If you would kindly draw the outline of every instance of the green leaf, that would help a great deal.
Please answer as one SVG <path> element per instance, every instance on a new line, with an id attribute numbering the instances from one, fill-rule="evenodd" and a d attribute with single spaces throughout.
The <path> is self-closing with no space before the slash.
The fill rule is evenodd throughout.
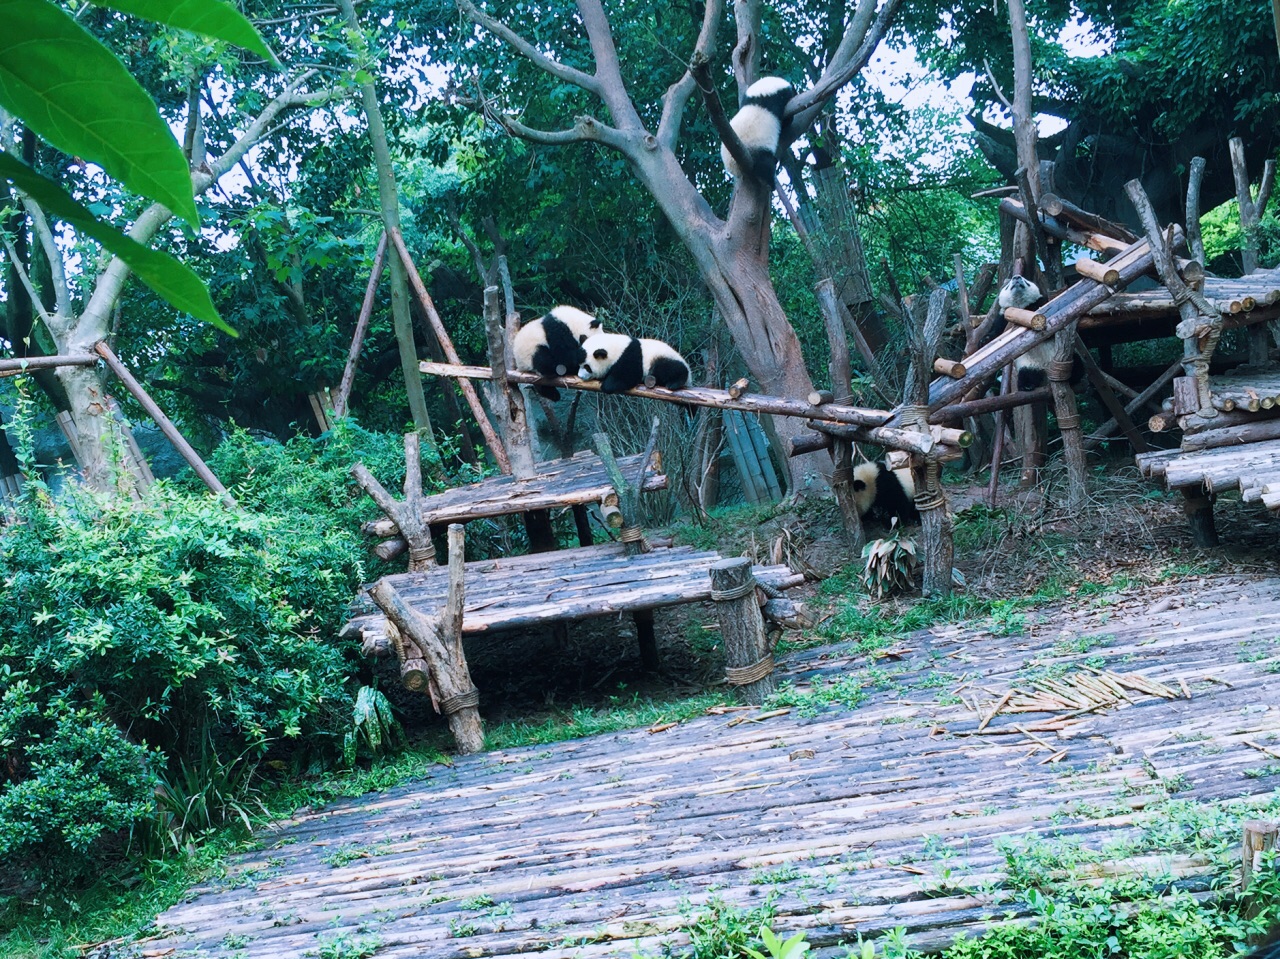
<path id="1" fill-rule="evenodd" d="M 119 0 L 91 0 L 96 4 L 176 28 L 221 40 L 258 54 L 273 64 L 278 65 L 278 61 L 250 21 L 233 6 L 221 0 Z"/>
<path id="2" fill-rule="evenodd" d="M 59 150 L 100 164 L 108 173 L 134 191 L 159 202 L 196 227 L 199 223 L 187 161 L 152 99 L 110 51 L 50 0 L 0 0 L 0 22 L 6 26 L 0 37 L 0 104 Z"/>
<path id="3" fill-rule="evenodd" d="M 43 207 L 46 212 L 70 224 L 99 243 L 126 263 L 144 283 L 173 306 L 234 336 L 239 335 L 221 319 L 203 281 L 187 266 L 170 255 L 147 247 L 96 219 L 55 183 L 9 155 L 0 153 L 0 174 Z"/>

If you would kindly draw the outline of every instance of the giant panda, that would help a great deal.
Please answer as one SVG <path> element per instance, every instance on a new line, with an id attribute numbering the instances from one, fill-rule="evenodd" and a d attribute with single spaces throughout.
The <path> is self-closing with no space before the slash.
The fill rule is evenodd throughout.
<path id="1" fill-rule="evenodd" d="M 572 375 L 581 366 L 584 356 L 581 344 L 591 336 L 601 331 L 601 320 L 571 306 L 560 305 L 553 308 L 545 315 L 522 326 L 513 339 L 512 348 L 517 370 L 535 372 L 544 377 Z M 536 392 L 554 402 L 560 398 L 559 390 L 548 386 L 534 386 Z"/>
<path id="2" fill-rule="evenodd" d="M 1013 361 L 1017 390 L 1026 392 L 1039 388 L 1047 382 L 1047 366 L 1053 359 L 1055 351 L 1054 339 L 1050 337 Z M 1036 284 L 1021 276 L 1013 276 L 1004 284 L 997 297 L 1003 320 L 1003 311 L 1010 307 L 1033 310 L 1044 305 L 1047 301 Z"/>
<path id="3" fill-rule="evenodd" d="M 773 185 L 786 105 L 797 93 L 791 83 L 780 77 L 765 77 L 750 85 L 747 90 L 743 104 L 729 123 L 747 150 L 752 162 L 750 173 L 763 183 Z M 727 148 L 722 143 L 721 154 L 725 169 L 736 180 L 744 175 Z"/>
<path id="4" fill-rule="evenodd" d="M 899 525 L 919 523 L 919 514 L 914 502 L 915 488 L 910 468 L 891 470 L 882 462 L 868 462 L 860 464 L 854 469 L 853 490 L 854 502 L 861 518 L 876 520 L 886 526 L 891 525 L 891 519 L 897 519 Z"/>
<path id="5" fill-rule="evenodd" d="M 579 374 L 583 380 L 600 379 L 602 392 L 611 394 L 624 392 L 645 383 L 652 376 L 655 385 L 673 390 L 680 390 L 689 384 L 690 366 L 677 351 L 664 342 L 654 339 L 636 338 L 620 334 L 598 333 L 586 339 L 582 346 L 584 357 Z"/>

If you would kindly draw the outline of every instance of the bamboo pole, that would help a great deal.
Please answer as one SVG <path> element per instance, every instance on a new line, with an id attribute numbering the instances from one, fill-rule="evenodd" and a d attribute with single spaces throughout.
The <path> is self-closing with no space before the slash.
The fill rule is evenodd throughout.
<path id="1" fill-rule="evenodd" d="M 105 341 L 98 341 L 94 349 L 134 398 L 153 419 L 166 437 L 192 469 L 211 491 L 218 495 L 223 504 L 229 508 L 234 508 L 238 504 L 168 417 L 160 408 Z"/>

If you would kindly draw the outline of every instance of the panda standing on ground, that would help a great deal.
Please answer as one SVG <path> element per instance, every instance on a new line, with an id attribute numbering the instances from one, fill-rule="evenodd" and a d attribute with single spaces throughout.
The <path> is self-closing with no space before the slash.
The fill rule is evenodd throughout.
<path id="1" fill-rule="evenodd" d="M 919 523 L 920 516 L 914 502 L 915 488 L 910 468 L 890 470 L 884 462 L 869 462 L 860 464 L 854 469 L 853 490 L 854 502 L 861 518 L 877 521 L 887 527 L 891 525 L 891 520 L 896 519 L 899 525 Z"/>
<path id="2" fill-rule="evenodd" d="M 791 83 L 780 77 L 765 77 L 748 86 L 743 104 L 729 123 L 746 149 L 751 160 L 751 174 L 761 182 L 773 185 L 786 106 L 796 93 Z M 725 169 L 735 179 L 741 178 L 743 173 L 727 148 L 722 143 L 721 154 Z"/>
<path id="3" fill-rule="evenodd" d="M 677 351 L 661 340 L 636 338 L 620 334 L 598 333 L 586 339 L 582 346 L 584 354 L 579 375 L 584 380 L 601 380 L 601 392 L 613 394 L 621 393 L 644 384 L 650 377 L 656 386 L 676 390 L 686 387 L 690 379 L 690 366 Z"/>
<path id="4" fill-rule="evenodd" d="M 572 375 L 579 369 L 585 356 L 582 345 L 588 338 L 601 332 L 601 322 L 596 318 L 574 307 L 561 305 L 553 308 L 545 315 L 522 326 L 511 343 L 517 370 L 533 372 L 545 377 Z M 536 392 L 554 402 L 560 398 L 559 390 L 548 386 L 534 386 Z"/>

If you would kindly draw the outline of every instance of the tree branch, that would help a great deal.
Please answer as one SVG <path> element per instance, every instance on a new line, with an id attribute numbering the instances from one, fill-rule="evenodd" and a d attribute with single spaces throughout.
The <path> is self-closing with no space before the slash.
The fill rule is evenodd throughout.
<path id="1" fill-rule="evenodd" d="M 710 76 L 709 61 L 696 53 L 689 68 L 706 106 L 708 114 L 722 142 L 740 169 L 744 174 L 753 169 L 753 163 L 745 146 L 737 135 L 724 111 L 718 95 Z"/>
<path id="2" fill-rule="evenodd" d="M 52 318 L 45 310 L 41 300 L 8 234 L 3 233 L 3 245 L 13 265 L 14 270 L 32 302 L 32 305 L 44 323 L 52 328 Z"/>
<path id="3" fill-rule="evenodd" d="M 591 45 L 596 66 L 597 95 L 608 106 L 615 124 L 622 130 L 634 130 L 643 129 L 643 124 L 627 91 L 609 21 L 600 0 L 577 0 L 577 6 Z"/>
<path id="4" fill-rule="evenodd" d="M 458 7 L 470 20 L 505 42 L 544 71 L 566 82 L 579 87 L 603 99 L 601 85 L 596 77 L 558 62 L 540 52 L 533 44 L 526 40 L 502 22 L 483 12 L 469 0 L 456 0 Z"/>
<path id="5" fill-rule="evenodd" d="M 38 203 L 19 192 L 24 207 L 31 219 L 33 231 L 40 241 L 49 265 L 53 283 L 57 315 L 67 322 L 74 314 L 74 310 L 69 285 L 66 278 L 65 267 L 61 254 L 57 247 L 53 231 L 43 210 Z"/>
<path id="6" fill-rule="evenodd" d="M 875 6 L 875 0 L 859 0 L 858 7 L 843 40 L 819 80 L 811 89 L 800 94 L 787 107 L 788 127 L 784 132 L 784 140 L 789 143 L 810 126 L 825 102 L 833 96 L 865 67 L 874 51 L 885 35 L 902 0 L 885 0 L 871 23 L 867 25 Z"/>
<path id="7" fill-rule="evenodd" d="M 674 151 L 678 138 L 683 114 L 689 98 L 697 84 L 690 70 L 686 70 L 685 74 L 675 83 L 669 87 L 663 98 L 663 109 L 657 132 L 657 139 L 663 147 Z M 717 37 L 724 10 L 723 0 L 707 0 L 704 10 L 704 18 L 691 60 L 695 61 L 700 57 L 710 61 L 715 51 Z"/>

